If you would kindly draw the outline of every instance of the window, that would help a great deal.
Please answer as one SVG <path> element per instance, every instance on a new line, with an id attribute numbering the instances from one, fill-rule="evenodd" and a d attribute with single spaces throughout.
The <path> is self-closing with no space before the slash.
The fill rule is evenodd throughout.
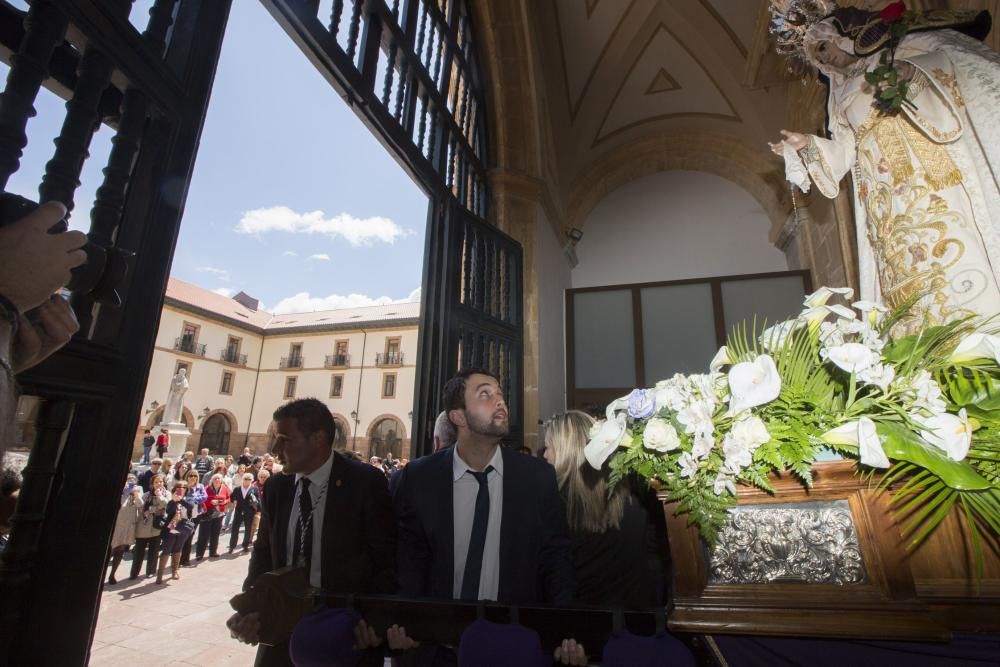
<path id="1" fill-rule="evenodd" d="M 400 350 L 401 339 L 398 336 L 393 338 L 387 338 L 385 352 L 390 358 L 399 354 Z"/>
<path id="2" fill-rule="evenodd" d="M 233 388 L 234 376 L 233 372 L 223 371 L 220 389 L 220 394 L 232 394 Z"/>
<path id="3" fill-rule="evenodd" d="M 333 374 L 331 381 L 330 398 L 338 398 L 342 396 L 343 386 L 343 375 L 339 374 Z"/>
<path id="4" fill-rule="evenodd" d="M 286 377 L 286 382 L 284 394 L 284 398 L 288 399 L 295 398 L 296 387 L 297 383 L 297 377 Z"/>
<path id="5" fill-rule="evenodd" d="M 290 345 L 290 349 L 289 356 L 291 360 L 300 360 L 302 356 L 302 343 L 294 343 Z"/>
<path id="6" fill-rule="evenodd" d="M 395 398 L 396 380 L 396 374 L 394 373 L 383 375 L 383 385 L 382 398 Z"/>
<path id="7" fill-rule="evenodd" d="M 185 322 L 183 325 L 182 334 L 182 344 L 193 346 L 197 341 L 200 326 Z"/>
<path id="8" fill-rule="evenodd" d="M 228 336 L 226 348 L 225 347 L 224 361 L 232 363 L 238 363 L 240 358 L 241 340 L 240 338 L 232 336 Z"/>
<path id="9" fill-rule="evenodd" d="M 335 343 L 335 355 L 344 355 L 348 354 L 348 348 L 349 340 L 337 340 Z"/>
<path id="10" fill-rule="evenodd" d="M 191 364 L 187 362 L 181 361 L 177 361 L 175 367 L 174 375 L 176 375 L 182 368 L 185 369 L 186 378 L 190 379 L 191 375 Z"/>

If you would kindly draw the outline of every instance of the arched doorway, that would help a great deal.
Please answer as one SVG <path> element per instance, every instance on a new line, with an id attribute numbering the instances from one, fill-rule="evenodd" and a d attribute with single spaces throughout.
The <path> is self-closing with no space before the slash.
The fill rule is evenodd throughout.
<path id="1" fill-rule="evenodd" d="M 224 415 L 219 412 L 208 417 L 205 421 L 202 430 L 200 445 L 201 448 L 208 448 L 212 454 L 224 454 L 228 453 L 231 425 L 229 419 Z"/>
<path id="2" fill-rule="evenodd" d="M 339 416 L 335 416 L 334 418 L 336 425 L 336 436 L 333 445 L 334 449 L 338 451 L 343 451 L 347 448 L 348 434 L 348 426 L 346 421 Z"/>
<path id="3" fill-rule="evenodd" d="M 394 458 L 400 458 L 402 454 L 402 426 L 395 418 L 387 417 L 381 419 L 374 424 L 369 433 L 370 452 L 372 456 L 386 457 L 390 452 Z"/>

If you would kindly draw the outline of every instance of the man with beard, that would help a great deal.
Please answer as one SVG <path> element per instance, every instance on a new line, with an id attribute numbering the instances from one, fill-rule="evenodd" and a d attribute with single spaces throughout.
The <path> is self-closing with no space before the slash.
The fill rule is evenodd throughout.
<path id="1" fill-rule="evenodd" d="M 552 467 L 542 461 L 499 446 L 509 430 L 507 407 L 497 378 L 488 370 L 472 369 L 461 371 L 444 386 L 444 406 L 457 432 L 456 445 L 409 463 L 402 471 L 394 501 L 398 523 L 398 562 L 401 593 L 406 596 L 466 600 L 491 600 L 521 604 L 538 603 L 568 605 L 574 597 L 573 575 L 566 522 Z M 427 664 L 448 664 L 437 656 Z"/>

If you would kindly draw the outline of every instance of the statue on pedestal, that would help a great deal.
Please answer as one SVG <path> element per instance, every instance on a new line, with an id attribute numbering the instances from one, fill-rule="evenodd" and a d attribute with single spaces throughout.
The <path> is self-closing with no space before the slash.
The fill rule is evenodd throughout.
<path id="1" fill-rule="evenodd" d="M 186 368 L 180 368 L 177 373 L 171 380 L 167 400 L 162 419 L 162 424 L 177 424 L 182 423 L 183 405 L 183 395 L 189 388 L 189 383 L 186 377 Z"/>

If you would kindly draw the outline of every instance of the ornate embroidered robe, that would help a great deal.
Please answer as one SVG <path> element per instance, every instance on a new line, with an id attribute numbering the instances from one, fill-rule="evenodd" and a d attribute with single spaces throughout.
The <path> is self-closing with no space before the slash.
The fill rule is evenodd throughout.
<path id="1" fill-rule="evenodd" d="M 881 116 L 872 108 L 873 95 L 860 70 L 854 77 L 833 79 L 829 107 L 831 139 L 812 137 L 800 155 L 811 179 L 824 196 L 837 197 L 840 181 L 849 170 L 853 172 L 862 297 L 893 307 L 926 292 L 900 334 L 969 315 L 991 315 L 1000 312 L 1000 159 L 1000 133 L 995 116 L 1000 100 L 1000 58 L 977 42 L 949 30 L 908 36 L 897 52 L 896 60 L 911 63 L 916 69 L 908 96 L 914 103 L 897 116 Z"/>

